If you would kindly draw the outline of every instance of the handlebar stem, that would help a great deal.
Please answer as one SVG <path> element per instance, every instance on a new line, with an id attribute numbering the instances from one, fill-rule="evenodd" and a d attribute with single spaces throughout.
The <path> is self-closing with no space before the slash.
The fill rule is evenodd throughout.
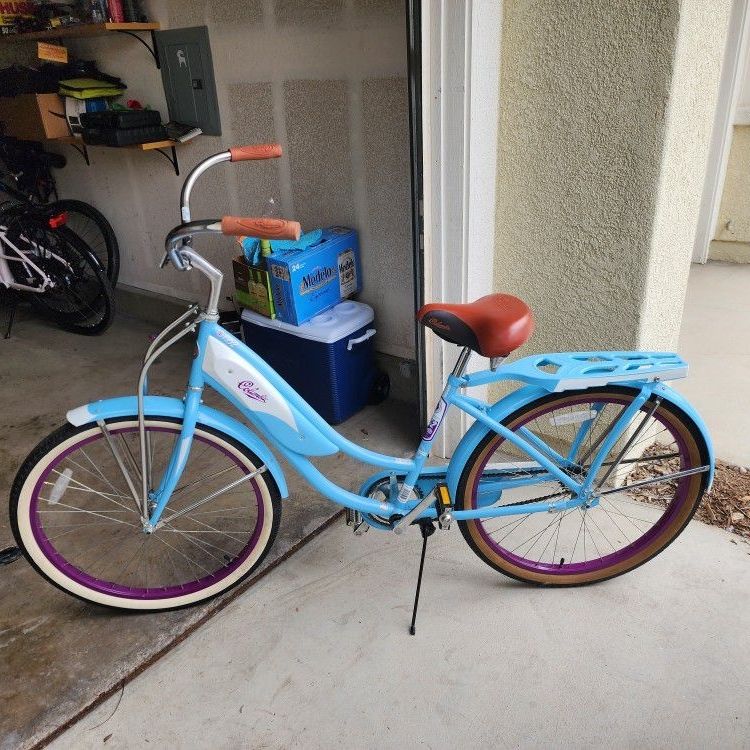
<path id="1" fill-rule="evenodd" d="M 223 273 L 186 244 L 187 240 L 194 235 L 207 234 L 222 234 L 221 221 L 197 221 L 186 223 L 171 230 L 166 237 L 165 246 L 166 254 L 161 266 L 170 258 L 177 270 L 187 270 L 192 267 L 198 270 L 207 277 L 210 283 L 210 293 L 205 312 L 208 319 L 218 319 L 218 308 L 223 278 Z"/>
<path id="2" fill-rule="evenodd" d="M 187 261 L 192 267 L 196 268 L 208 278 L 210 283 L 210 292 L 204 316 L 208 319 L 218 320 L 219 314 L 218 307 L 223 279 L 223 273 L 204 258 L 196 252 L 188 247 L 184 247 L 180 252 L 183 261 Z"/>

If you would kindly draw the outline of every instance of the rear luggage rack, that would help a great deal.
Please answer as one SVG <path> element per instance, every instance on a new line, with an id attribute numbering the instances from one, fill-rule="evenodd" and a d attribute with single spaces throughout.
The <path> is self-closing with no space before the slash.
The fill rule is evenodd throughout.
<path id="1" fill-rule="evenodd" d="M 493 374 L 492 380 L 517 380 L 541 387 L 551 392 L 555 392 L 621 383 L 666 381 L 687 377 L 688 365 L 680 356 L 674 353 L 648 352 L 571 352 L 529 356 L 502 366 Z M 467 386 L 489 382 L 486 373 L 476 373 L 477 378 L 471 374 L 464 376 L 463 380 Z"/>

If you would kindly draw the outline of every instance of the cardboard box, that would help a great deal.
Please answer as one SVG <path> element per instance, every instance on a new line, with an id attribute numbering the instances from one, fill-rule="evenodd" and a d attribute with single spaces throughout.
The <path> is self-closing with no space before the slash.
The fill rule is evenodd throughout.
<path id="1" fill-rule="evenodd" d="M 320 242 L 301 250 L 291 249 L 268 257 L 267 261 L 270 274 L 274 303 L 278 319 L 294 325 L 300 325 L 319 313 L 332 307 L 361 289 L 361 269 L 357 231 L 345 227 L 335 226 L 324 229 Z"/>
<path id="2" fill-rule="evenodd" d="M 270 276 L 267 270 L 254 266 L 250 266 L 242 255 L 232 259 L 235 288 L 235 299 L 239 305 L 270 318 L 275 318 L 275 313 L 270 281 Z"/>
<path id="3" fill-rule="evenodd" d="M 70 132 L 65 115 L 64 103 L 61 96 L 54 94 L 26 94 L 10 98 L 0 98 L 0 118 L 5 124 L 5 134 L 21 139 L 38 141 L 70 136 Z"/>

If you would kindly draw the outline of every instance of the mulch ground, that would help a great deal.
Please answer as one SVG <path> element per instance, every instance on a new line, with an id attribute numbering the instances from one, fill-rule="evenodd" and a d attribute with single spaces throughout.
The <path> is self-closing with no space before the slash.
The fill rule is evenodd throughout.
<path id="1" fill-rule="evenodd" d="M 744 467 L 736 467 L 719 460 L 717 462 L 714 482 L 711 492 L 705 495 L 695 517 L 704 522 L 715 525 L 750 539 L 750 472 Z"/>
<path id="2" fill-rule="evenodd" d="M 747 468 L 735 466 L 717 459 L 714 482 L 711 492 L 705 495 L 694 517 L 699 520 L 737 534 L 750 541 L 750 472 Z M 673 495 L 675 483 L 669 482 L 632 489 L 631 493 L 640 500 L 651 504 L 664 505 Z M 679 470 L 679 458 L 671 461 L 664 461 L 660 464 L 637 467 L 628 477 L 628 483 L 650 478 L 658 474 L 668 474 Z M 656 444 L 645 451 L 644 455 L 657 454 L 664 451 L 664 446 Z"/>

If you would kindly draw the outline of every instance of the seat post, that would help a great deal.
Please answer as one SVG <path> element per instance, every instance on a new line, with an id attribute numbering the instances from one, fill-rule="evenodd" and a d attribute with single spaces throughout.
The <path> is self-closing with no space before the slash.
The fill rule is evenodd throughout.
<path id="1" fill-rule="evenodd" d="M 461 351 L 455 364 L 452 372 L 452 376 L 459 377 L 463 375 L 470 358 L 472 351 L 470 347 L 464 347 Z"/>

